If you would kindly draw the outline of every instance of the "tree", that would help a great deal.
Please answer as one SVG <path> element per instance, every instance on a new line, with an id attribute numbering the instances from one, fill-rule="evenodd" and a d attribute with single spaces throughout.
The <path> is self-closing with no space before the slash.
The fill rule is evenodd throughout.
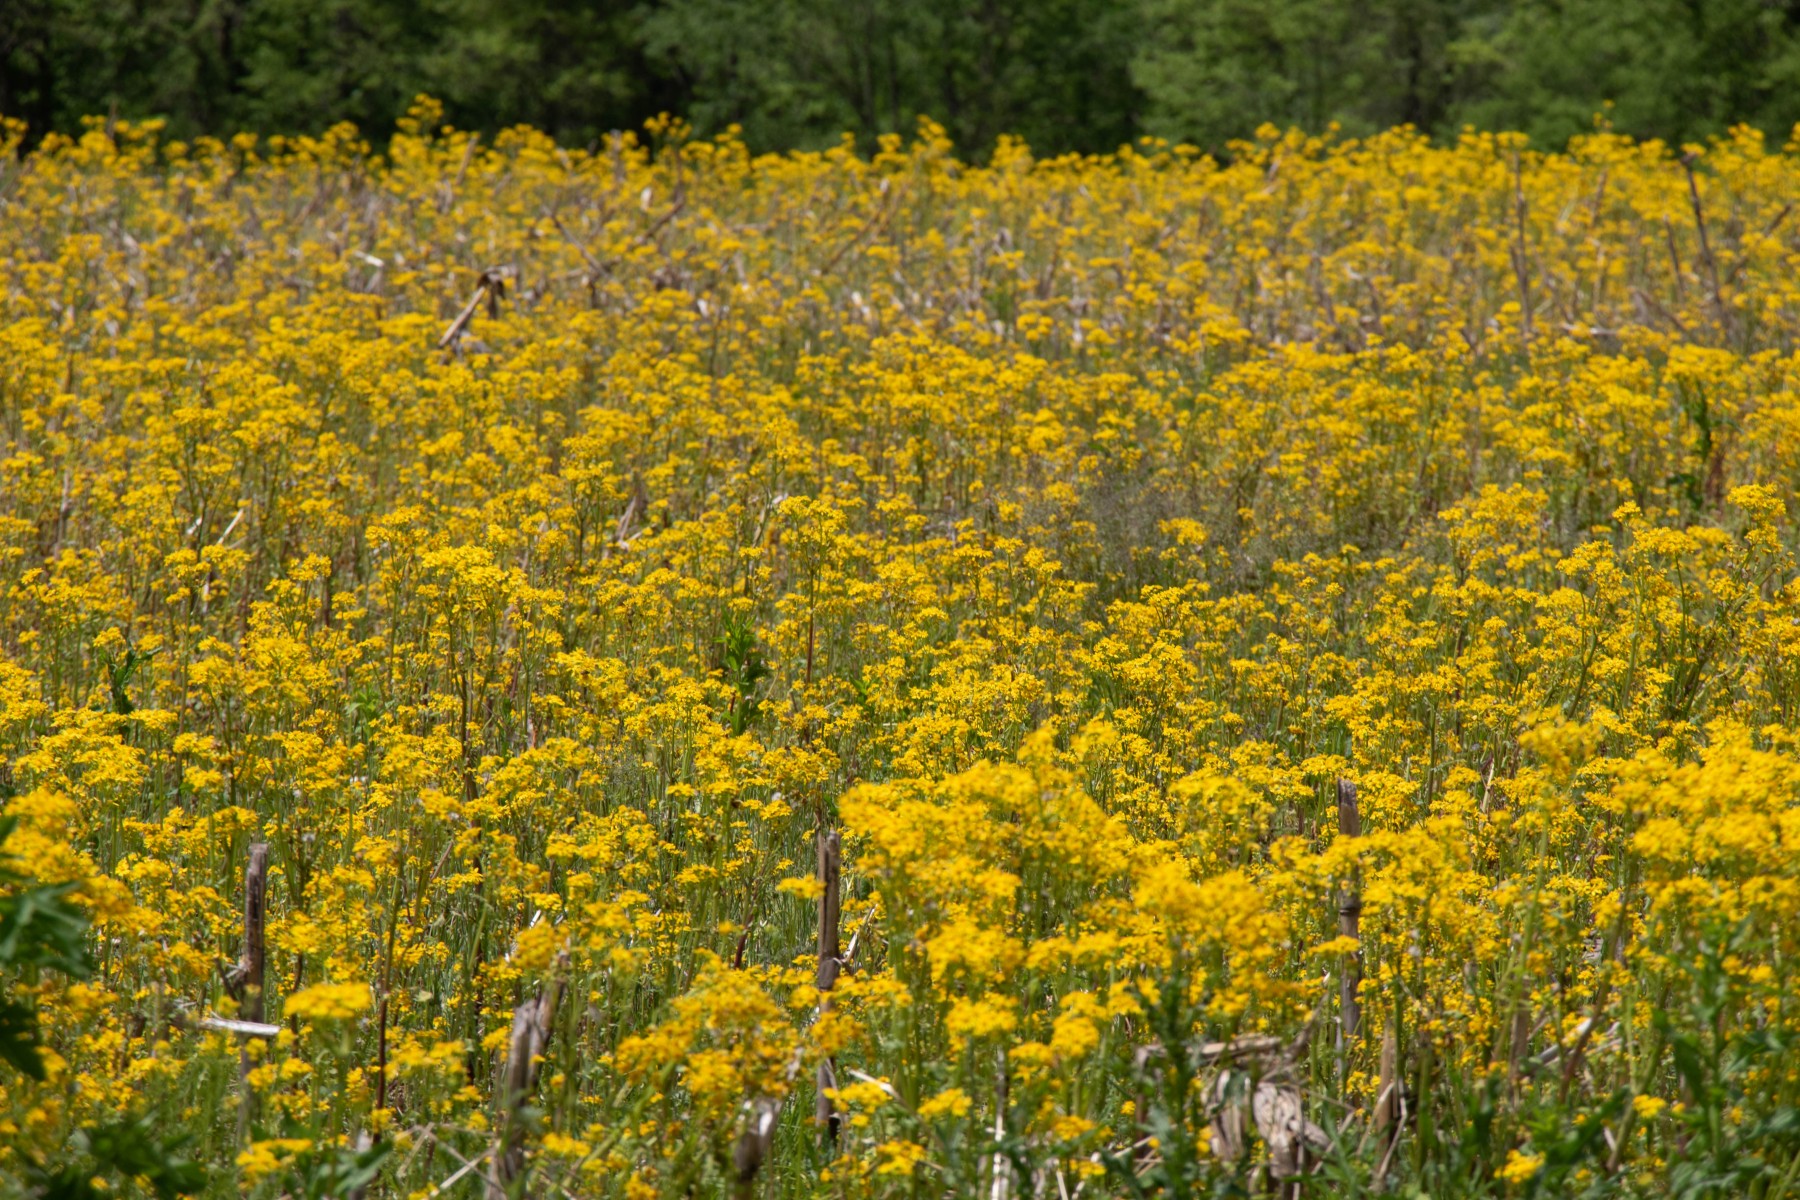
<path id="1" fill-rule="evenodd" d="M 853 0 L 670 0 L 646 16 L 645 37 L 651 57 L 669 67 L 692 99 L 688 113 L 703 132 L 736 122 L 756 148 L 830 144 L 848 129 L 868 142 L 881 132 L 909 132 L 921 115 L 939 120 L 966 153 L 982 153 L 1002 132 L 1020 135 L 1041 151 L 1111 150 L 1133 135 L 1138 98 L 1128 72 L 1136 17 L 1122 0 Z"/>
<path id="2" fill-rule="evenodd" d="M 1455 53 L 1480 83 L 1455 109 L 1454 120 L 1479 126 L 1523 129 L 1545 146 L 1561 146 L 1571 136 L 1591 128 L 1595 113 L 1606 107 L 1611 124 L 1621 132 L 1677 142 L 1696 140 L 1742 121 L 1756 124 L 1779 137 L 1787 137 L 1800 113 L 1800 6 L 1741 0 L 1524 0 L 1469 24 Z"/>
<path id="3" fill-rule="evenodd" d="M 1452 0 L 1379 0 L 1366 4 L 1336 0 L 1142 0 L 1146 32 L 1131 70 L 1149 99 L 1148 126 L 1155 133 L 1214 149 L 1266 122 L 1322 130 L 1333 121 L 1355 135 L 1406 123 L 1427 131 L 1439 129 L 1456 101 L 1461 72 L 1454 50 L 1463 25 L 1480 13 L 1476 5 Z"/>
<path id="4" fill-rule="evenodd" d="M 1320 130 L 1334 122 L 1353 135 L 1404 123 L 1440 136 L 1452 135 L 1464 125 L 1524 130 L 1545 148 L 1559 148 L 1604 110 L 1620 132 L 1680 142 L 1718 133 L 1746 121 L 1785 138 L 1800 114 L 1800 5 L 1747 0 L 1371 0 L 1140 0 L 1145 32 L 1131 72 L 1148 99 L 1147 126 L 1154 132 L 1216 148 L 1266 122 Z"/>

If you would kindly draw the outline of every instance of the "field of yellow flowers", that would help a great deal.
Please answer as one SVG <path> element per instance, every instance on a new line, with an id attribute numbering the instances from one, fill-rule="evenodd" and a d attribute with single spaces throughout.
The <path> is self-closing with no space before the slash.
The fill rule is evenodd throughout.
<path id="1" fill-rule="evenodd" d="M 123 122 L 0 156 L 0 794 L 5 804 L 0 1184 L 52 1197 L 649 1197 L 1800 1196 L 1800 596 L 1791 513 L 1800 458 L 1800 159 L 1748 132 L 1684 152 L 1599 131 L 1554 154 L 1485 133 L 1439 146 L 1403 130 L 1360 142 L 1267 133 L 1222 163 L 1161 143 L 1045 162 L 1004 141 L 985 167 L 958 161 L 934 126 L 872 149 L 761 157 L 667 121 L 582 151 L 519 130 L 490 141 L 445 128 L 424 101 L 382 150 L 343 127 L 321 137 L 179 144 Z"/>

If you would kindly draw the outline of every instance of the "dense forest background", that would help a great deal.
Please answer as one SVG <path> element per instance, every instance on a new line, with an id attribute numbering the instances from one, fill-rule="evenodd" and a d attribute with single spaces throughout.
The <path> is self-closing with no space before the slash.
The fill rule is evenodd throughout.
<path id="1" fill-rule="evenodd" d="M 1216 148 L 1266 122 L 1317 129 L 1335 121 L 1351 135 L 1406 122 L 1440 136 L 1467 125 L 1521 129 L 1549 148 L 1590 127 L 1602 109 L 1620 132 L 1688 141 L 1745 120 L 1784 140 L 1800 115 L 1800 2 L 1791 0 L 678 0 L 0 0 L 0 113 L 28 120 L 33 135 L 78 129 L 83 115 L 165 116 L 171 135 L 314 131 L 347 118 L 373 134 L 387 130 L 417 92 L 439 96 L 456 125 L 483 130 L 528 122 L 578 145 L 666 110 L 687 115 L 704 134 L 736 122 L 755 149 L 821 146 L 851 130 L 865 145 L 880 131 L 909 131 L 920 114 L 940 120 L 966 153 L 979 158 L 1001 132 L 1019 134 L 1041 153 L 1109 150 L 1142 133 Z"/>

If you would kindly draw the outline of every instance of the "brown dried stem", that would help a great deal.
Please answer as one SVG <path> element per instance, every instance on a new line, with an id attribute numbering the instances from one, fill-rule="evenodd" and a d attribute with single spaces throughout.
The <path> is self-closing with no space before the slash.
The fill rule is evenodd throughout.
<path id="1" fill-rule="evenodd" d="M 264 1003 L 266 900 L 268 845 L 260 842 L 250 845 L 245 875 L 244 936 L 239 962 L 231 977 L 240 993 L 239 1018 L 247 1024 L 262 1024 L 265 1011 Z M 252 1068 L 251 1055 L 247 1044 L 240 1048 L 240 1078 L 239 1141 L 247 1138 L 255 1106 L 254 1094 L 248 1078 Z"/>
<path id="2" fill-rule="evenodd" d="M 548 1046 L 562 986 L 560 970 L 535 998 L 516 1007 L 507 1052 L 496 1091 L 498 1111 L 497 1135 L 489 1169 L 486 1193 L 488 1200 L 506 1200 L 524 1168 L 525 1108 L 536 1089 L 542 1058 Z M 558 967 L 566 965 L 566 958 L 561 958 Z"/>

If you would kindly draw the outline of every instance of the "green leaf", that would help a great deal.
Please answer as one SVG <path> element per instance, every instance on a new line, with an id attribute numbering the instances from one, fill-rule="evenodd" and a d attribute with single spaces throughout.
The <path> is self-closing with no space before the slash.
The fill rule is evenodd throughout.
<path id="1" fill-rule="evenodd" d="M 349 1147 L 336 1147 L 303 1156 L 295 1165 L 304 1182 L 304 1194 L 312 1200 L 331 1200 L 368 1186 L 377 1178 L 392 1150 L 392 1143 L 379 1142 L 360 1150 Z"/>
<path id="2" fill-rule="evenodd" d="M 192 1137 L 185 1135 L 164 1141 L 156 1138 L 151 1118 L 145 1117 L 96 1126 L 82 1132 L 86 1148 L 102 1172 L 110 1172 L 126 1179 L 139 1178 L 146 1180 L 159 1200 L 174 1200 L 178 1196 L 199 1191 L 205 1184 L 206 1176 L 203 1167 L 180 1154 Z"/>
<path id="3" fill-rule="evenodd" d="M 0 899 L 0 966 L 30 966 L 58 970 L 77 978 L 85 978 L 91 971 L 85 940 L 88 923 L 86 916 L 66 899 L 76 886 L 73 882 L 35 886 Z"/>
<path id="4" fill-rule="evenodd" d="M 29 1006 L 12 998 L 0 997 L 0 1059 L 31 1079 L 41 1082 L 46 1078 L 40 1054 L 39 1033 L 35 1010 Z"/>

